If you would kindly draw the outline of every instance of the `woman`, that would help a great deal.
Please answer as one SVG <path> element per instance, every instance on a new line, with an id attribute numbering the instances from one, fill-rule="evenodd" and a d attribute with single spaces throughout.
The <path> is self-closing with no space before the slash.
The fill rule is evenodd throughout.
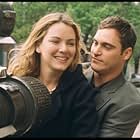
<path id="1" fill-rule="evenodd" d="M 16 50 L 13 56 L 9 61 L 8 72 L 16 76 L 32 76 L 37 78 L 41 80 L 43 84 L 47 87 L 50 93 L 52 102 L 50 119 L 41 129 L 37 130 L 32 130 L 28 132 L 25 136 L 38 137 L 96 137 L 96 126 L 97 116 L 95 107 L 94 98 L 96 91 L 90 86 L 82 73 L 82 68 L 79 64 L 80 54 L 80 49 L 82 45 L 79 28 L 69 16 L 64 13 L 50 13 L 39 20 L 34 26 L 29 36 L 23 45 Z"/>

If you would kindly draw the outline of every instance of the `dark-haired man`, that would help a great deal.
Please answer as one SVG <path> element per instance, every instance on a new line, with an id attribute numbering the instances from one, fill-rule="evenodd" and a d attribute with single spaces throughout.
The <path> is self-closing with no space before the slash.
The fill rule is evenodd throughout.
<path id="1" fill-rule="evenodd" d="M 118 16 L 110 16 L 100 22 L 96 33 L 95 33 L 91 47 L 91 66 L 85 73 L 86 76 L 91 84 L 98 89 L 99 89 L 100 93 L 96 95 L 96 108 L 98 112 L 99 116 L 99 126 L 100 124 L 99 132 L 97 137 L 132 137 L 134 131 L 140 119 L 140 94 L 132 83 L 126 81 L 123 71 L 125 65 L 128 61 L 132 55 L 133 50 L 137 39 L 136 34 L 131 24 L 125 19 Z"/>

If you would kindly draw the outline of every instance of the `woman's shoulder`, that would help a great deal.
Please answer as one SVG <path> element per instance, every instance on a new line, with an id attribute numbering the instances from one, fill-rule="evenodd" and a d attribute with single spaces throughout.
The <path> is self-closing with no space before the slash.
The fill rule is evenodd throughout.
<path id="1" fill-rule="evenodd" d="M 78 64 L 75 70 L 72 71 L 68 70 L 63 74 L 62 79 L 63 83 L 67 86 L 68 85 L 78 85 L 76 86 L 81 85 L 86 83 L 87 86 L 88 82 L 88 81 L 83 73 L 82 65 L 80 64 Z"/>

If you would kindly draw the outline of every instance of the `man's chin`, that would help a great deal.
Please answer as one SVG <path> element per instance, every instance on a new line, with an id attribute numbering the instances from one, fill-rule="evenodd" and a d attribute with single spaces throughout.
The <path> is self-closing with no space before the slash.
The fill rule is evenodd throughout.
<path id="1" fill-rule="evenodd" d="M 97 73 L 99 73 L 103 70 L 100 69 L 102 68 L 96 67 L 93 65 L 94 66 L 91 65 L 92 70 Z"/>

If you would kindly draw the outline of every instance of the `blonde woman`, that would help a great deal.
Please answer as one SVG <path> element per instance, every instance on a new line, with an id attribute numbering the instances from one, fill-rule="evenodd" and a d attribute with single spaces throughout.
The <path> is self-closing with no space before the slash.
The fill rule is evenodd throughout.
<path id="1" fill-rule="evenodd" d="M 82 68 L 79 62 L 80 56 L 81 40 L 79 27 L 75 23 L 70 16 L 64 13 L 51 13 L 41 18 L 34 26 L 30 34 L 25 43 L 11 51 L 14 53 L 9 61 L 8 72 L 16 76 L 32 76 L 40 79 L 47 88 L 49 90 L 52 102 L 50 119 L 47 123 L 43 125 L 41 129 L 31 130 L 24 136 L 33 137 L 96 137 L 96 130 L 97 114 L 96 112 L 94 98 L 96 91 L 90 86 L 82 73 Z"/>

